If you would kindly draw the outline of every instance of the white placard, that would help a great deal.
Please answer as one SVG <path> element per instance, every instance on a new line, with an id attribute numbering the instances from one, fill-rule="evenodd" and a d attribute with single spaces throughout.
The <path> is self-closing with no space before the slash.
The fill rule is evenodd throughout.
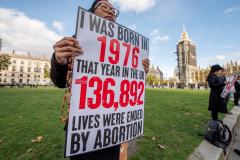
<path id="1" fill-rule="evenodd" d="M 225 87 L 220 96 L 223 98 L 225 98 L 230 91 L 232 87 L 233 89 L 234 85 L 234 84 L 237 79 L 238 75 L 234 73 L 233 73 L 231 77 L 230 77 L 228 81 L 229 81 L 229 84 L 227 85 L 225 85 Z"/>
<path id="2" fill-rule="evenodd" d="M 76 38 L 85 53 L 75 57 L 74 62 L 72 85 L 72 93 L 66 138 L 65 157 L 73 156 L 114 146 L 126 142 L 143 134 L 144 120 L 145 83 L 146 75 L 141 61 L 149 56 L 149 40 L 137 33 L 125 27 L 96 15 L 86 10 L 79 7 L 76 31 Z"/>

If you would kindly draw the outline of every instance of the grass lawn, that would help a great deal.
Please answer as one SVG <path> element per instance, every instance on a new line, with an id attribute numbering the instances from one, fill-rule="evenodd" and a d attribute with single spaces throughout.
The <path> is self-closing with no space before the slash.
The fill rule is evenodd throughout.
<path id="1" fill-rule="evenodd" d="M 47 88 L 0 88 L 0 140 L 3 140 L 0 144 L 0 159 L 63 159 L 65 133 L 63 130 L 65 124 L 60 121 L 60 114 L 63 96 L 65 90 L 51 87 Z M 211 119 L 210 112 L 207 110 L 208 104 L 209 91 L 182 90 L 154 89 L 146 89 L 145 113 L 144 132 L 145 138 L 141 137 L 137 138 L 138 148 L 136 154 L 131 156 L 130 159 L 141 159 L 145 160 L 150 159 L 180 159 L 185 160 L 203 140 L 203 137 L 197 136 L 197 133 L 203 133 L 207 121 Z M 31 140 L 35 140 L 40 136 L 44 137 L 40 143 L 32 143 Z M 233 107 L 233 101 L 230 101 L 228 105 L 229 112 Z M 158 144 L 164 146 L 165 150 L 161 149 Z M 224 114 L 220 114 L 220 118 L 224 118 Z M 155 142 L 151 139 L 155 136 Z"/>

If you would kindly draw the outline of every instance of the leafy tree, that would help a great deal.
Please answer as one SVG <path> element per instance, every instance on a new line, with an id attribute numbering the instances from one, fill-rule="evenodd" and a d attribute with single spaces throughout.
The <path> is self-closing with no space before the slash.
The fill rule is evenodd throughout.
<path id="1" fill-rule="evenodd" d="M 149 84 L 153 84 L 153 82 L 156 84 L 158 84 L 159 80 L 157 79 L 155 75 L 149 74 L 146 79 L 146 80 Z"/>
<path id="2" fill-rule="evenodd" d="M 7 54 L 0 54 L 0 72 L 4 66 L 6 68 L 11 64 L 10 60 L 10 56 Z"/>
<path id="3" fill-rule="evenodd" d="M 167 80 L 169 80 L 169 83 L 174 83 L 175 80 L 176 82 L 176 79 L 172 77 L 171 77 Z"/>
<path id="4" fill-rule="evenodd" d="M 46 78 L 50 78 L 50 73 L 51 69 L 48 64 L 46 66 L 45 64 L 44 71 L 44 77 Z"/>

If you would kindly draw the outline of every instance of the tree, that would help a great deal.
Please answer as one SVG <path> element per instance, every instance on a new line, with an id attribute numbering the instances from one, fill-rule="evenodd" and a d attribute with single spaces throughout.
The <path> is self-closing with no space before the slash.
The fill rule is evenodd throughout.
<path id="1" fill-rule="evenodd" d="M 176 82 L 176 79 L 172 77 L 171 77 L 167 80 L 169 80 L 169 83 L 174 83 L 175 80 Z"/>
<path id="2" fill-rule="evenodd" d="M 7 54 L 0 54 L 0 72 L 4 66 L 6 68 L 11 64 L 10 60 L 10 56 Z"/>
<path id="3" fill-rule="evenodd" d="M 47 63 L 44 68 L 44 77 L 46 78 L 50 78 L 50 73 L 51 69 Z"/>
<path id="4" fill-rule="evenodd" d="M 156 77 L 155 75 L 149 74 L 146 79 L 146 80 L 149 84 L 153 84 L 153 82 L 156 84 L 158 84 L 158 80 L 159 81 Z"/>

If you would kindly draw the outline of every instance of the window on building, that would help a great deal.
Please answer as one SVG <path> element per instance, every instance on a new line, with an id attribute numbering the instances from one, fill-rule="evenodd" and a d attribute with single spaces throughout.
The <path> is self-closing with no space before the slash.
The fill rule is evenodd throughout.
<path id="1" fill-rule="evenodd" d="M 40 73 L 41 72 L 41 68 L 34 68 L 34 72 Z"/>
<path id="2" fill-rule="evenodd" d="M 38 78 L 40 78 L 40 75 L 38 75 Z"/>
<path id="3" fill-rule="evenodd" d="M 14 75 L 16 74 L 12 74 L 12 77 L 16 76 Z"/>
<path id="4" fill-rule="evenodd" d="M 27 83 L 29 83 L 30 79 L 27 79 Z"/>
<path id="5" fill-rule="evenodd" d="M 2 82 L 2 78 L 0 78 L 0 82 Z"/>
<path id="6" fill-rule="evenodd" d="M 37 66 L 38 65 L 41 63 L 37 62 Z"/>
<path id="7" fill-rule="evenodd" d="M 2 70 L 8 70 L 8 67 L 6 67 L 2 66 Z"/>
<path id="8" fill-rule="evenodd" d="M 28 65 L 31 65 L 31 61 L 28 61 Z"/>
<path id="9" fill-rule="evenodd" d="M 21 64 L 24 64 L 24 61 L 22 59 Z"/>
<path id="10" fill-rule="evenodd" d="M 0 76 L 2 76 L 2 73 L 0 73 Z"/>
<path id="11" fill-rule="evenodd" d="M 23 74 L 20 74 L 20 77 L 23 77 Z"/>
<path id="12" fill-rule="evenodd" d="M 30 77 L 29 73 L 27 76 L 28 77 Z"/>
<path id="13" fill-rule="evenodd" d="M 4 73 L 4 76 L 7 76 L 7 73 Z"/>
<path id="14" fill-rule="evenodd" d="M 13 63 L 16 63 L 16 60 L 13 60 Z"/>
<path id="15" fill-rule="evenodd" d="M 14 79 L 11 79 L 11 83 L 15 82 L 14 81 Z"/>
<path id="16" fill-rule="evenodd" d="M 4 78 L 4 82 L 7 82 L 7 80 L 8 79 Z"/>
<path id="17" fill-rule="evenodd" d="M 12 69 L 12 71 L 15 71 L 15 66 L 13 66 Z"/>
<path id="18" fill-rule="evenodd" d="M 31 68 L 28 68 L 28 72 L 31 72 Z"/>
<path id="19" fill-rule="evenodd" d="M 20 71 L 23 71 L 23 67 L 20 67 Z"/>
<path id="20" fill-rule="evenodd" d="M 22 83 L 22 79 L 19 79 L 19 83 Z"/>
<path id="21" fill-rule="evenodd" d="M 43 80 L 43 82 L 46 82 L 46 80 Z"/>

